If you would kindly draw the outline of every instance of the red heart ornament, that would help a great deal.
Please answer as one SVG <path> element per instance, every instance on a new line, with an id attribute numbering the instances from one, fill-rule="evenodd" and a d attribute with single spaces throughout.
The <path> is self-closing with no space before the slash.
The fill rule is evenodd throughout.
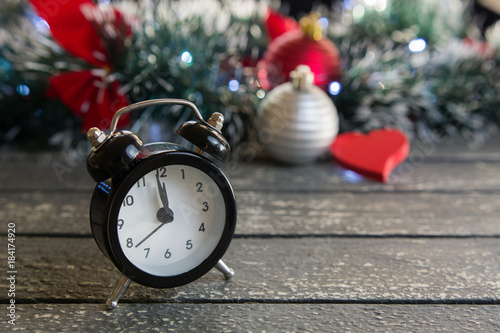
<path id="1" fill-rule="evenodd" d="M 374 130 L 367 134 L 356 132 L 349 132 L 338 135 L 331 147 L 331 151 L 338 164 L 346 168 L 365 176 L 385 183 L 393 169 L 407 158 L 409 151 L 409 143 L 405 134 L 397 129 L 387 128 L 386 129 Z"/>

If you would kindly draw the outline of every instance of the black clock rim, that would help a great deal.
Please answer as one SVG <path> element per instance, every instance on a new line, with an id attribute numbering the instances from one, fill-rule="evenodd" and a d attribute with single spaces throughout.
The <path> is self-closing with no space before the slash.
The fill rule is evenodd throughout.
<path id="1" fill-rule="evenodd" d="M 152 155 L 136 164 L 113 188 L 108 209 L 107 238 L 110 249 L 110 258 L 119 271 L 133 281 L 146 286 L 158 288 L 170 288 L 180 286 L 194 281 L 204 275 L 213 268 L 225 253 L 231 242 L 236 227 L 236 204 L 234 192 L 227 178 L 215 164 L 204 157 L 194 153 L 175 151 Z M 207 174 L 218 186 L 223 196 L 226 209 L 226 218 L 223 233 L 215 249 L 203 262 L 194 268 L 181 274 L 172 276 L 157 276 L 145 272 L 130 262 L 123 252 L 119 244 L 117 226 L 118 214 L 123 201 L 130 188 L 144 175 L 162 166 L 174 165 L 179 164 L 193 167 Z"/>

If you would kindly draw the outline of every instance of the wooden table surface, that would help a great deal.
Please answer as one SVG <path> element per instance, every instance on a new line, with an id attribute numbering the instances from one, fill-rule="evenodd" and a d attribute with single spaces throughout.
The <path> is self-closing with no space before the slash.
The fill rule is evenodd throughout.
<path id="1" fill-rule="evenodd" d="M 234 278 L 227 282 L 216 269 L 191 284 L 172 289 L 155 289 L 132 284 L 115 310 L 107 312 L 104 303 L 120 274 L 99 250 L 92 237 L 88 220 L 88 210 L 93 184 L 85 169 L 86 150 L 82 149 L 69 155 L 61 153 L 24 153 L 1 150 L 0 187 L 0 212 L 2 248 L 0 255 L 3 271 L 1 282 L 2 324 L 0 331 L 16 330 L 33 332 L 160 331 L 266 332 L 407 331 L 500 331 L 500 139 L 495 138 L 478 150 L 470 150 L 463 144 L 452 143 L 434 144 L 413 143 L 410 158 L 393 172 L 388 185 L 357 178 L 328 161 L 306 166 L 290 167 L 264 161 L 230 163 L 225 167 L 236 193 L 238 208 L 238 222 L 235 237 L 223 260 L 236 271 Z M 15 297 L 9 297 L 7 237 L 8 223 L 15 223 Z M 15 300 L 15 325 L 7 323 L 11 299 Z"/>

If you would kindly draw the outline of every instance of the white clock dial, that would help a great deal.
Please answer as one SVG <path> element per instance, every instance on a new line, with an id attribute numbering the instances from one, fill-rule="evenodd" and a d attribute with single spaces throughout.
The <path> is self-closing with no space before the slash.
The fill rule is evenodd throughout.
<path id="1" fill-rule="evenodd" d="M 212 178 L 200 170 L 190 166 L 178 164 L 174 164 L 158 168 L 148 173 L 133 185 L 125 196 L 118 215 L 117 230 L 120 247 L 129 261 L 138 268 L 149 274 L 162 277 L 179 275 L 196 267 L 204 261 L 215 249 L 223 234 L 226 216 L 225 202 L 220 189 Z"/>

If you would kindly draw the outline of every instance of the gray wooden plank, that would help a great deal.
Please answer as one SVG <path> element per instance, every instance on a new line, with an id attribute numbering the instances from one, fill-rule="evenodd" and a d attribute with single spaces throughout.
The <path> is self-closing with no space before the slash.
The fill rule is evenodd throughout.
<path id="1" fill-rule="evenodd" d="M 500 181 L 498 177 L 500 156 L 500 135 L 479 149 L 475 150 L 468 149 L 465 144 L 452 141 L 439 144 L 426 144 L 414 142 L 407 160 L 392 173 L 389 184 L 382 184 L 363 179 L 352 178 L 352 174 L 340 168 L 332 161 L 319 162 L 311 165 L 295 167 L 260 160 L 250 159 L 249 163 L 242 161 L 231 161 L 222 167 L 231 179 L 235 189 L 246 190 L 321 190 L 326 191 L 343 190 L 360 191 L 379 190 L 383 191 L 402 190 L 472 190 L 476 189 L 495 190 L 500 189 Z M 4 190 L 90 190 L 95 185 L 87 173 L 85 164 L 88 152 L 87 146 L 83 145 L 72 152 L 53 152 L 25 153 L 13 151 L 0 151 L 0 188 Z"/>
<path id="2" fill-rule="evenodd" d="M 224 261 L 237 272 L 233 280 L 225 281 L 219 272 L 213 270 L 203 277 L 189 285 L 171 289 L 160 290 L 133 284 L 123 298 L 131 302 L 210 301 L 258 302 L 265 301 L 308 302 L 346 300 L 392 301 L 396 300 L 463 301 L 499 302 L 500 294 L 500 263 L 498 259 L 500 244 L 497 239 L 486 238 L 454 239 L 382 239 L 308 238 L 288 239 L 284 238 L 258 239 L 234 239 Z M 26 302 L 103 302 L 120 274 L 99 251 L 93 240 L 88 238 L 55 238 L 17 237 L 16 242 L 17 298 Z M 0 288 L 6 291 L 8 282 L 4 279 L 0 283 Z M 0 252 L 0 260 L 6 262 L 6 252 Z M 0 296 L 0 300 L 5 301 L 5 294 Z"/>
<path id="3" fill-rule="evenodd" d="M 64 191 L 63 193 L 59 192 L 28 192 L 0 194 L 0 221 L 7 223 L 12 222 L 16 223 L 16 232 L 19 234 L 62 234 L 91 235 L 89 220 L 89 207 L 91 195 L 91 191 L 78 192 Z M 6 232 L 6 229 L 0 232 Z"/>
<path id="4" fill-rule="evenodd" d="M 373 191 L 472 191 L 477 190 L 496 191 L 500 190 L 500 163 L 475 162 L 467 163 L 424 163 L 419 165 L 406 162 L 399 166 L 391 175 L 388 184 L 384 184 L 352 176 L 352 172 L 347 171 L 337 166 L 333 163 L 319 163 L 306 166 L 293 167 L 261 162 L 249 164 L 241 164 L 241 167 L 230 174 L 233 185 L 236 189 L 271 191 L 358 191 L 362 192 Z"/>
<path id="5" fill-rule="evenodd" d="M 387 305 L 341 304 L 122 304 L 112 312 L 103 310 L 103 306 L 94 304 L 73 304 L 55 305 L 36 304 L 19 306 L 15 329 L 20 331 L 93 332 L 101 331 L 140 332 L 164 331 L 185 332 L 322 332 L 401 332 L 405 331 L 418 332 L 440 331 L 449 332 L 465 331 L 484 332 L 500 331 L 500 306 L 496 305 L 483 306 L 471 305 Z M 5 329 L 14 328 L 4 324 Z"/>
<path id="6" fill-rule="evenodd" d="M 436 143 L 413 142 L 411 146 L 411 151 L 420 151 L 430 158 L 428 160 L 447 161 L 466 161 L 464 160 L 475 161 L 479 160 L 486 161 L 500 161 L 500 136 L 498 134 L 484 143 L 477 146 L 471 145 L 471 143 L 460 139 L 449 139 Z"/>
<path id="7" fill-rule="evenodd" d="M 419 193 L 363 193 L 318 193 L 313 194 L 295 193 L 272 193 L 248 191 L 237 193 L 239 214 L 237 233 L 245 234 L 278 235 L 429 235 L 500 235 L 499 219 L 500 213 L 500 196 L 477 193 L 444 194 L 423 192 Z"/>
<path id="8" fill-rule="evenodd" d="M 237 235 L 411 235 L 458 235 L 462 236 L 479 235 L 500 235 L 499 219 L 500 213 L 500 196 L 481 193 L 453 193 L 449 194 L 422 192 L 401 194 L 388 192 L 376 193 L 369 192 L 365 193 L 340 192 L 311 194 L 291 192 L 236 191 L 238 214 Z M 5 194 L 0 194 L 0 221 L 17 222 L 17 233 L 53 235 L 64 234 L 91 235 L 88 214 L 91 191 L 81 192 L 32 192 Z"/>
<path id="9" fill-rule="evenodd" d="M 288 191 L 357 191 L 361 192 L 376 191 L 470 191 L 478 190 L 489 191 L 500 191 L 500 163 L 493 163 L 481 161 L 460 163 L 450 162 L 416 163 L 406 162 L 399 166 L 392 174 L 388 185 L 353 176 L 353 174 L 335 165 L 334 161 L 311 164 L 306 166 L 290 166 L 261 161 L 252 163 L 232 162 L 225 166 L 226 172 L 235 190 Z M 36 191 L 91 190 L 95 184 L 85 170 L 84 164 L 62 170 L 56 169 L 50 165 L 29 164 L 24 162 L 13 162 L 3 165 L 0 169 L 0 188 L 4 191 Z"/>
<path id="10" fill-rule="evenodd" d="M 467 160 L 472 161 L 479 160 L 500 161 L 500 133 L 497 133 L 484 143 L 476 145 L 472 142 L 468 142 L 460 138 L 449 138 L 428 142 L 424 142 L 415 140 L 410 143 L 410 152 L 414 152 L 415 155 L 424 155 L 428 158 L 433 160 L 450 161 L 450 160 L 461 161 Z M 81 142 L 77 147 L 69 150 L 45 151 L 23 151 L 18 149 L 18 147 L 10 147 L 6 145 L 0 146 L 0 163 L 13 162 L 34 162 L 38 164 L 49 164 L 55 161 L 70 165 L 75 165 L 84 162 L 90 152 L 91 146 L 85 142 Z M 258 152 L 250 144 L 246 146 L 241 146 L 236 149 L 240 154 L 241 158 L 246 159 L 254 159 Z"/>
<path id="11" fill-rule="evenodd" d="M 39 163 L 35 158 L 33 162 L 21 161 L 16 161 L 4 163 L 0 169 L 0 188 L 5 191 L 38 191 L 42 190 L 46 191 L 55 190 L 61 191 L 68 190 L 89 190 L 93 188 L 95 184 L 88 174 L 84 163 L 77 164 L 75 166 L 57 162 L 51 164 Z"/>

